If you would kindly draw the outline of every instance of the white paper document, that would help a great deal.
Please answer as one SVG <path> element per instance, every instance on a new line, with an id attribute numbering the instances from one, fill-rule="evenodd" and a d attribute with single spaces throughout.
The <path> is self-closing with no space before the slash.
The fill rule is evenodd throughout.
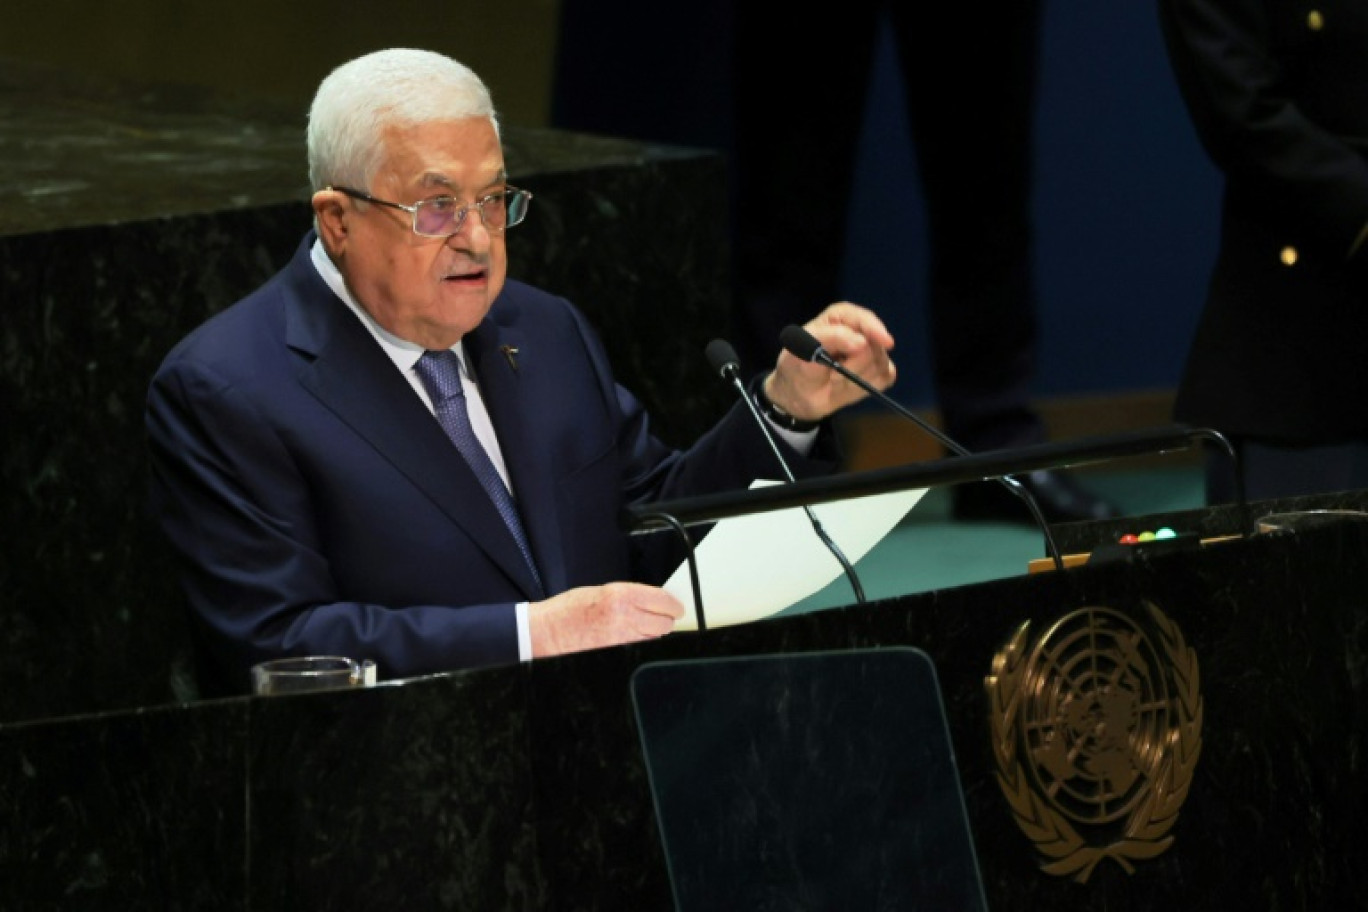
<path id="1" fill-rule="evenodd" d="M 766 618 L 814 594 L 845 572 L 838 560 L 818 537 L 804 509 L 796 507 L 719 520 L 694 551 L 707 629 Z M 894 528 L 927 492 L 924 488 L 816 504 L 811 507 L 828 536 L 853 565 Z M 687 612 L 674 626 L 677 631 L 698 630 L 697 615 L 688 562 L 683 563 L 663 586 L 683 603 Z M 759 480 L 750 485 L 752 489 L 779 482 Z"/>

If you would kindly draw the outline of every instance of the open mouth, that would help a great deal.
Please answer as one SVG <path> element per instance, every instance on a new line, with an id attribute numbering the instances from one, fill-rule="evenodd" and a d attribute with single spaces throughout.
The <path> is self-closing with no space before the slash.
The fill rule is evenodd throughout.
<path id="1" fill-rule="evenodd" d="M 454 272 L 448 274 L 443 277 L 443 281 L 448 283 L 467 284 L 473 284 L 483 282 L 486 278 L 486 271 L 482 269 L 473 269 L 468 271 Z"/>

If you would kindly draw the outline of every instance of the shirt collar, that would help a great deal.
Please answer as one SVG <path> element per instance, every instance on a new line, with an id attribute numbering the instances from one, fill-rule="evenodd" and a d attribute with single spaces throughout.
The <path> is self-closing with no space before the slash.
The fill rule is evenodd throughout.
<path id="1" fill-rule="evenodd" d="M 356 316 L 373 336 L 384 351 L 402 372 L 410 373 L 426 350 L 420 346 L 394 335 L 381 326 L 353 297 L 340 271 L 328 255 L 320 239 L 316 237 L 310 251 L 311 261 L 322 279 Z M 458 341 L 451 349 L 458 356 L 463 374 L 469 378 L 469 372 L 466 368 L 462 341 Z"/>

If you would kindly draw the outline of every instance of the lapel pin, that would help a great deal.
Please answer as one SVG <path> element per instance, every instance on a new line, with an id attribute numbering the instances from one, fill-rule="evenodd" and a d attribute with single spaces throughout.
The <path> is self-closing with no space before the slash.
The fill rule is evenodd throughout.
<path id="1" fill-rule="evenodd" d="M 516 346 L 506 345 L 500 345 L 500 349 L 507 360 L 511 369 L 516 373 L 518 370 L 517 358 L 520 351 Z"/>

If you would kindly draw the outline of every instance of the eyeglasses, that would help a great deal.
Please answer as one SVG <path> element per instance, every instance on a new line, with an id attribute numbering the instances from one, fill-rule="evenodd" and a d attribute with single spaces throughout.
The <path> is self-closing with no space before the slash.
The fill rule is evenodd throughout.
<path id="1" fill-rule="evenodd" d="M 485 227 L 491 234 L 502 235 L 506 229 L 522 222 L 526 215 L 532 192 L 510 186 L 482 198 L 469 205 L 461 206 L 454 197 L 442 196 L 420 201 L 412 206 L 376 198 L 365 192 L 340 186 L 333 186 L 328 188 L 355 199 L 389 207 L 411 213 L 413 231 L 422 237 L 447 238 L 459 232 L 469 211 L 477 208 Z"/>

